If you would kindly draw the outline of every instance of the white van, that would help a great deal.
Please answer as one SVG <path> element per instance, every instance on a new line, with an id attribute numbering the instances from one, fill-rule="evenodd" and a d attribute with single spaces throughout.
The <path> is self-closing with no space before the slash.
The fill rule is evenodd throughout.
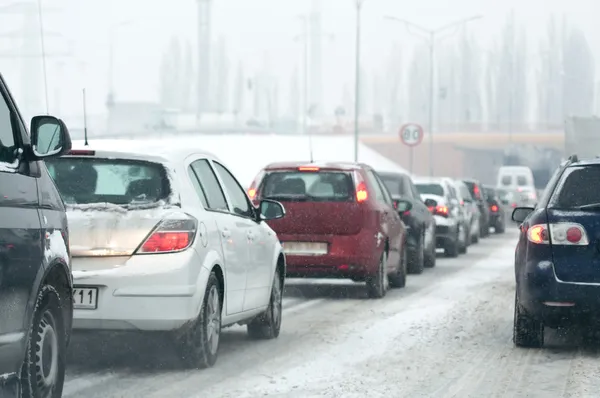
<path id="1" fill-rule="evenodd" d="M 497 188 L 525 193 L 527 194 L 528 204 L 526 205 L 534 205 L 537 201 L 537 194 L 534 182 L 534 179 L 532 171 L 529 167 L 523 166 L 503 166 L 498 170 L 497 181 Z"/>

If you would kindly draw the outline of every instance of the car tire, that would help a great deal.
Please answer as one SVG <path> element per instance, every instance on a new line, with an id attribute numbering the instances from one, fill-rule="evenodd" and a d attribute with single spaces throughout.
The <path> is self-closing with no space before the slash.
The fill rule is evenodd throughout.
<path id="1" fill-rule="evenodd" d="M 495 233 L 497 234 L 501 234 L 505 233 L 505 227 L 504 223 L 499 222 L 495 228 Z"/>
<path id="2" fill-rule="evenodd" d="M 368 277 L 366 281 L 367 294 L 369 298 L 377 299 L 382 298 L 385 296 L 389 287 L 389 281 L 387 271 L 386 269 L 387 257 L 385 253 L 381 257 L 378 266 L 376 274 Z"/>
<path id="3" fill-rule="evenodd" d="M 262 314 L 250 322 L 247 326 L 248 335 L 252 338 L 257 339 L 274 339 L 279 336 L 282 322 L 282 304 L 283 292 L 280 273 L 278 269 L 276 269 L 273 281 L 268 309 Z"/>
<path id="4" fill-rule="evenodd" d="M 425 256 L 424 263 L 424 267 L 429 268 L 434 268 L 436 264 L 436 259 L 437 255 L 436 250 L 436 243 L 435 238 L 433 238 L 431 243 Z"/>
<path id="5" fill-rule="evenodd" d="M 518 295 L 515 294 L 513 339 L 514 344 L 519 347 L 530 348 L 539 348 L 543 347 L 544 341 L 544 326 L 542 322 L 527 314 L 525 310 L 519 302 Z"/>
<path id="6" fill-rule="evenodd" d="M 198 318 L 189 325 L 187 325 L 178 338 L 178 345 L 181 358 L 186 367 L 200 369 L 207 368 L 213 366 L 217 360 L 220 341 L 222 306 L 222 302 L 220 293 L 222 288 L 214 270 L 209 276 L 202 304 Z"/>
<path id="7" fill-rule="evenodd" d="M 408 264 L 408 274 L 421 274 L 424 270 L 424 237 L 423 233 L 421 233 L 415 246 L 415 250 L 411 254 Z"/>
<path id="8" fill-rule="evenodd" d="M 46 397 L 51 398 L 60 398 L 62 394 L 66 369 L 66 348 L 67 334 L 64 328 L 64 322 L 60 296 L 52 286 L 44 285 L 38 294 L 36 301 L 32 325 L 29 335 L 27 344 L 26 359 L 21 370 L 20 381 L 21 397 L 28 398 Z"/>
<path id="9" fill-rule="evenodd" d="M 390 287 L 395 288 L 402 288 L 406 286 L 408 257 L 407 253 L 406 248 L 403 248 L 403 251 L 398 269 L 396 273 L 388 276 L 389 282 Z"/>
<path id="10" fill-rule="evenodd" d="M 490 226 L 489 223 L 485 223 L 484 225 L 483 223 L 481 227 L 480 238 L 485 238 L 489 236 L 490 235 L 489 230 Z"/>
<path id="11" fill-rule="evenodd" d="M 453 258 L 458 257 L 459 253 L 459 246 L 458 231 L 455 238 L 455 239 L 446 243 L 445 250 L 445 256 L 451 258 Z"/>
<path id="12" fill-rule="evenodd" d="M 463 239 L 464 243 L 460 244 L 459 245 L 459 253 L 462 254 L 466 254 L 468 249 L 469 243 L 469 233 L 467 229 L 468 228 L 463 228 L 464 231 L 463 236 L 464 234 Z"/>

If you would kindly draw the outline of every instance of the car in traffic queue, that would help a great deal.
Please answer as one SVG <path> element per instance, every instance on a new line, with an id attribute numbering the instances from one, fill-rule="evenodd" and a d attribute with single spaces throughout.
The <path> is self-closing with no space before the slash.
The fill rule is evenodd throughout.
<path id="1" fill-rule="evenodd" d="M 526 166 L 502 166 L 498 171 L 496 188 L 513 189 L 524 194 L 526 198 L 526 206 L 534 206 L 537 201 L 538 197 L 533 174 L 531 168 Z"/>
<path id="2" fill-rule="evenodd" d="M 481 213 L 476 201 L 472 196 L 466 183 L 460 180 L 454 180 L 455 183 L 461 197 L 461 205 L 467 214 L 467 217 L 469 221 L 468 226 L 469 234 L 471 243 L 475 243 L 479 242 Z"/>
<path id="3" fill-rule="evenodd" d="M 65 377 L 67 350 L 70 339 L 73 308 L 72 301 L 73 291 L 70 266 L 69 241 L 70 236 L 64 204 L 42 160 L 61 156 L 71 148 L 71 139 L 65 122 L 50 115 L 36 116 L 31 119 L 31 134 L 5 81 L 0 74 L 0 185 L 2 194 L 0 198 L 0 396 L 29 398 L 61 396 Z"/>
<path id="4" fill-rule="evenodd" d="M 480 212 L 480 232 L 479 237 L 482 238 L 488 237 L 490 234 L 489 227 L 490 229 L 490 217 L 489 206 L 483 190 L 482 185 L 478 180 L 472 179 L 461 179 L 467 186 L 472 196 L 476 202 L 479 208 Z"/>
<path id="5" fill-rule="evenodd" d="M 389 287 L 405 287 L 407 270 L 406 229 L 398 213 L 413 209 L 410 202 L 399 200 L 396 209 L 387 189 L 375 171 L 367 164 L 342 162 L 282 162 L 267 165 L 257 176 L 250 187 L 249 194 L 254 200 L 270 199 L 280 201 L 286 206 L 287 214 L 283 219 L 270 221 L 269 225 L 276 231 L 282 243 L 287 260 L 287 276 L 307 278 L 349 278 L 356 282 L 366 282 L 367 295 L 371 298 L 383 298 Z"/>
<path id="6" fill-rule="evenodd" d="M 485 192 L 486 199 L 488 203 L 490 216 L 490 227 L 494 228 L 494 232 L 497 234 L 501 234 L 505 232 L 506 222 L 506 216 L 504 206 L 499 198 L 497 191 L 494 187 L 485 185 L 484 184 L 483 188 Z"/>
<path id="7" fill-rule="evenodd" d="M 600 184 L 600 159 L 579 160 L 577 156 L 572 156 L 554 173 L 536 207 L 517 207 L 512 214 L 512 219 L 520 224 L 520 233 L 515 253 L 515 272 L 516 284 L 513 338 L 515 345 L 522 347 L 542 347 L 544 343 L 544 327 L 555 328 L 574 325 L 589 320 L 597 320 L 600 307 L 600 192 L 597 188 Z"/>
<path id="8" fill-rule="evenodd" d="M 434 267 L 436 262 L 436 239 L 435 230 L 436 226 L 434 216 L 423 201 L 409 174 L 394 172 L 383 172 L 379 171 L 377 173 L 390 193 L 393 200 L 406 200 L 410 202 L 412 206 L 411 210 L 405 211 L 400 213 L 401 218 L 405 224 L 407 231 L 407 248 L 409 252 L 408 259 L 408 273 L 418 274 L 422 273 L 425 267 L 430 268 Z"/>
<path id="9" fill-rule="evenodd" d="M 466 252 L 467 236 L 463 223 L 463 217 L 459 202 L 453 194 L 454 189 L 448 179 L 440 178 L 416 178 L 414 181 L 416 187 L 427 206 L 434 216 L 436 227 L 436 248 L 444 249 L 446 257 L 456 257 L 462 252 Z"/>
<path id="10" fill-rule="evenodd" d="M 217 359 L 222 327 L 245 323 L 250 337 L 270 339 L 278 337 L 282 320 L 282 295 L 285 279 L 285 257 L 276 234 L 264 221 L 285 216 L 284 207 L 276 201 L 264 200 L 255 208 L 235 177 L 218 158 L 201 150 L 171 144 L 167 141 L 145 142 L 122 140 L 97 140 L 91 147 L 79 143 L 64 157 L 48 160 L 46 164 L 66 204 L 70 231 L 74 292 L 74 329 L 93 331 L 146 332 L 169 332 L 179 355 L 188 368 L 211 367 Z"/>

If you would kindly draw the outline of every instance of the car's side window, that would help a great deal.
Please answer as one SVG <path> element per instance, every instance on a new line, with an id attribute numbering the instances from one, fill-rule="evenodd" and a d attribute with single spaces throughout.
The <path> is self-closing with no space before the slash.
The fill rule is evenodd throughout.
<path id="1" fill-rule="evenodd" d="M 191 164 L 188 168 L 188 174 L 191 182 L 202 204 L 205 209 L 209 209 L 207 196 L 196 175 L 192 168 Z"/>
<path id="2" fill-rule="evenodd" d="M 0 162 L 5 163 L 13 163 L 16 158 L 16 149 L 14 133 L 11 118 L 11 114 L 10 109 L 3 95 L 0 95 Z"/>
<path id="3" fill-rule="evenodd" d="M 389 192 L 389 191 L 379 176 L 375 173 L 373 173 L 374 176 L 380 188 L 383 195 L 384 202 L 391 206 L 393 206 L 393 201 Z"/>
<path id="4" fill-rule="evenodd" d="M 375 196 L 377 201 L 384 203 L 386 203 L 382 188 L 381 187 L 376 177 L 373 172 L 369 170 L 366 174 L 371 186 L 372 186 L 375 191 Z"/>
<path id="5" fill-rule="evenodd" d="M 421 197 L 419 192 L 418 191 L 418 190 L 412 181 L 412 180 L 409 179 L 409 184 L 412 192 L 413 198 L 421 200 Z"/>
<path id="6" fill-rule="evenodd" d="M 219 183 L 210 165 L 206 159 L 202 159 L 196 161 L 191 164 L 192 169 L 197 177 L 200 184 L 203 189 L 206 196 L 208 209 L 212 210 L 229 211 L 226 199 Z"/>
<path id="7" fill-rule="evenodd" d="M 403 186 L 403 190 L 406 196 L 410 198 L 414 198 L 414 194 L 410 181 L 409 177 L 405 176 L 403 177 L 402 178 Z"/>
<path id="8" fill-rule="evenodd" d="M 223 183 L 231 201 L 232 209 L 235 214 L 246 217 L 253 217 L 253 211 L 245 192 L 239 183 L 235 178 L 224 166 L 217 162 L 213 161 L 216 170 Z"/>

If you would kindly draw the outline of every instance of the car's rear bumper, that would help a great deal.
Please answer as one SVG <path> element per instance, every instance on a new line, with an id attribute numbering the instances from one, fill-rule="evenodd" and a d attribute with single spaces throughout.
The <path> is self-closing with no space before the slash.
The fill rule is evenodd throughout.
<path id="1" fill-rule="evenodd" d="M 287 272 L 287 277 L 326 278 L 361 278 L 373 274 L 377 271 L 380 257 L 384 247 L 383 239 L 377 246 L 377 236 L 367 230 L 363 230 L 355 235 L 304 235 L 278 234 L 280 241 L 285 242 L 327 242 L 329 252 L 325 255 L 300 255 L 286 254 Z"/>
<path id="2" fill-rule="evenodd" d="M 195 250 L 191 249 L 184 252 L 169 254 L 144 255 L 112 259 L 115 266 L 106 269 L 106 258 L 72 258 L 74 287 L 98 287 L 98 301 L 96 309 L 74 309 L 73 329 L 164 331 L 175 330 L 196 317 L 204 292 L 204 284 L 198 282 L 207 278 L 208 270 L 202 266 L 202 262 Z"/>
<path id="3" fill-rule="evenodd" d="M 549 261 L 532 261 L 527 264 L 527 271 L 517 288 L 520 302 L 530 314 L 542 320 L 549 326 L 556 327 L 573 321 L 574 317 L 587 317 L 598 318 L 600 314 L 600 283 L 563 282 L 556 276 L 553 263 Z"/>

